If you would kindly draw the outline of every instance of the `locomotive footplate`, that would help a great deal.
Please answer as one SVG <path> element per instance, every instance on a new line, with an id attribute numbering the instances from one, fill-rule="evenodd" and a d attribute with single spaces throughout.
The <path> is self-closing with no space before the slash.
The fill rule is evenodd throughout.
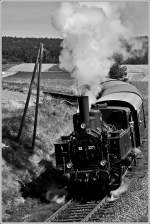
<path id="1" fill-rule="evenodd" d="M 72 195 L 76 198 L 80 197 L 85 198 L 91 199 L 96 198 L 100 198 L 104 195 L 108 193 L 109 175 L 107 171 L 99 169 L 100 170 L 80 170 L 72 172 L 69 185 L 69 190 Z"/>
<path id="2" fill-rule="evenodd" d="M 73 171 L 71 175 L 70 181 L 73 183 L 79 183 L 77 184 L 84 183 L 89 185 L 92 184 L 99 183 L 101 186 L 104 182 L 108 184 L 109 180 L 109 174 L 107 170 L 97 169 L 99 170 L 81 170 Z"/>

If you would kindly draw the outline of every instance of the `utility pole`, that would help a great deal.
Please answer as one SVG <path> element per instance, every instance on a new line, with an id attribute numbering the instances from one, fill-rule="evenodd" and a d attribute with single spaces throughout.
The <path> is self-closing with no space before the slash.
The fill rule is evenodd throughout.
<path id="1" fill-rule="evenodd" d="M 34 68 L 31 80 L 27 97 L 23 114 L 21 121 L 20 126 L 17 137 L 17 141 L 19 141 L 21 136 L 24 123 L 25 119 L 29 104 L 30 98 L 32 91 L 33 83 L 38 69 L 37 91 L 36 103 L 35 114 L 34 129 L 33 134 L 32 149 L 34 148 L 36 133 L 37 122 L 38 110 L 39 99 L 40 85 L 40 79 L 42 67 L 43 50 L 43 45 L 41 42 L 37 57 Z"/>
<path id="2" fill-rule="evenodd" d="M 36 102 L 35 117 L 34 125 L 33 138 L 32 145 L 32 149 L 34 149 L 36 134 L 37 125 L 38 109 L 39 101 L 40 85 L 40 79 L 42 67 L 43 50 L 43 44 L 41 44 L 40 49 L 39 65 L 38 63 L 39 66 L 38 71 L 39 69 L 38 73 L 38 77 L 37 88 L 37 95 Z"/>

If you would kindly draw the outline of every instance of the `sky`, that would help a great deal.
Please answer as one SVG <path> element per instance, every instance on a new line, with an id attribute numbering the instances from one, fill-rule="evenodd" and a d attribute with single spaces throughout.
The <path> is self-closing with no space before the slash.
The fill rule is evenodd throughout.
<path id="1" fill-rule="evenodd" d="M 46 37 L 48 38 L 61 37 L 61 34 L 52 26 L 51 19 L 52 13 L 56 13 L 55 12 L 59 6 L 60 2 L 55 1 L 53 2 L 48 2 L 40 1 L 42 2 L 23 1 L 21 2 L 9 1 L 6 0 L 2 2 L 2 35 L 8 36 L 25 37 Z M 125 2 L 126 6 L 121 12 L 121 19 L 124 24 L 129 24 L 132 28 L 133 36 L 142 35 L 148 35 L 148 2 Z M 123 3 L 118 3 L 112 2 L 112 4 L 121 4 Z"/>

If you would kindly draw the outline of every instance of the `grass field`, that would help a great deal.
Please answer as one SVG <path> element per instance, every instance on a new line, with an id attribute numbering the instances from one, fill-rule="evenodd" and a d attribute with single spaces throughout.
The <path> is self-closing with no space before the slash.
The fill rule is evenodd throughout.
<path id="1" fill-rule="evenodd" d="M 137 87 L 141 92 L 144 97 L 148 97 L 148 82 L 133 81 L 132 81 L 131 83 Z"/>
<path id="2" fill-rule="evenodd" d="M 2 68 L 3 72 L 5 70 L 6 72 L 6 70 L 10 72 L 33 72 L 33 69 L 35 64 L 33 63 L 25 63 L 21 62 L 23 63 L 12 63 L 4 64 Z M 56 65 L 54 64 L 50 64 L 42 63 L 42 72 L 47 71 L 54 66 Z"/>
<path id="3" fill-rule="evenodd" d="M 124 65 L 127 67 L 127 71 L 130 73 L 135 73 L 139 74 L 140 73 L 145 73 L 143 74 L 148 75 L 149 71 L 149 66 L 147 65 Z"/>
<path id="4" fill-rule="evenodd" d="M 56 79 L 72 79 L 69 73 L 67 72 L 54 71 L 52 72 L 42 72 L 41 75 L 41 79 L 43 80 L 47 79 L 45 80 Z M 25 79 L 31 79 L 32 73 L 33 72 L 17 72 L 16 74 L 9 77 L 6 77 L 5 80 L 24 80 L 25 82 Z"/>
<path id="5" fill-rule="evenodd" d="M 73 87 L 74 81 L 71 77 L 69 73 L 65 72 L 42 72 L 41 76 L 40 87 L 42 91 L 59 91 L 67 93 L 73 93 Z M 17 74 L 3 78 L 3 88 L 6 89 L 20 91 L 27 91 L 27 90 L 29 87 L 30 82 L 32 74 L 33 73 L 25 72 L 18 72 Z M 37 80 L 35 77 L 35 84 Z"/>
<path id="6" fill-rule="evenodd" d="M 17 65 L 17 63 L 8 63 L 6 64 L 2 64 L 2 71 L 6 71 L 13 67 Z"/>
<path id="7" fill-rule="evenodd" d="M 58 100 L 52 100 L 51 98 L 43 96 L 42 90 L 48 90 L 46 89 L 70 92 L 70 87 L 73 83 L 72 79 L 68 79 L 68 73 L 61 76 L 56 72 L 42 73 L 41 82 L 41 93 L 38 119 L 37 136 L 34 151 L 31 150 L 34 116 L 34 104 L 30 107 L 27 116 L 24 129 L 22 135 L 21 140 L 18 144 L 14 139 L 17 135 L 19 126 L 21 119 L 23 108 L 26 98 L 31 76 L 32 73 L 19 72 L 17 75 L 8 77 L 3 79 L 3 93 L 2 100 L 3 104 L 2 115 L 2 123 L 3 143 L 9 147 L 4 147 L 2 153 L 4 161 L 3 168 L 3 221 L 20 221 L 23 216 L 40 206 L 45 206 L 37 198 L 33 199 L 31 197 L 23 200 L 20 192 L 21 186 L 18 181 L 25 183 L 27 183 L 41 173 L 42 168 L 37 164 L 41 160 L 45 160 L 54 161 L 53 157 L 54 143 L 58 137 L 64 134 L 68 134 L 72 129 L 72 115 L 76 110 L 76 108 L 65 105 Z M 58 184 L 54 184 L 55 178 L 53 176 L 48 184 L 49 188 L 53 182 L 56 190 Z M 53 206 L 50 210 L 51 212 L 58 207 L 57 203 L 52 202 Z M 35 102 L 36 84 L 32 96 L 32 101 Z"/>
<path id="8" fill-rule="evenodd" d="M 37 136 L 34 150 L 31 149 L 33 125 L 34 119 L 34 103 L 30 106 L 21 138 L 20 142 L 16 142 L 15 138 L 17 135 L 23 110 L 23 107 L 16 106 L 20 101 L 24 105 L 29 85 L 31 74 L 23 73 L 18 73 L 17 75 L 5 78 L 3 80 L 2 123 L 2 141 L 5 145 L 2 150 L 3 161 L 2 166 L 2 179 L 3 221 L 22 221 L 22 217 L 30 213 L 35 213 L 31 221 L 44 221 L 44 219 L 60 206 L 55 202 L 51 202 L 48 206 L 43 202 L 40 201 L 36 194 L 40 194 L 40 191 L 44 185 L 56 194 L 61 194 L 61 190 L 63 186 L 61 180 L 57 177 L 57 173 L 53 169 L 54 157 L 53 153 L 54 149 L 54 143 L 59 136 L 69 134 L 73 128 L 72 120 L 72 116 L 76 111 L 76 107 L 69 106 L 65 104 L 60 100 L 53 99 L 42 94 L 42 90 L 54 90 L 68 92 L 72 92 L 73 80 L 68 78 L 68 74 L 63 74 L 63 79 L 56 71 L 53 74 L 43 73 L 41 77 L 41 93 L 38 119 Z M 48 173 L 51 174 L 49 179 L 47 178 L 45 183 L 39 179 L 39 181 L 42 185 L 39 184 L 38 188 L 34 187 L 34 197 L 22 198 L 21 189 L 22 183 L 28 183 L 38 177 L 42 173 L 44 173 L 45 167 L 44 163 L 39 165 L 39 161 L 49 161 L 48 169 Z M 148 120 L 148 82 L 134 82 L 133 84 L 139 88 L 144 96 L 144 100 L 146 120 Z M 33 92 L 33 102 L 35 99 L 35 89 Z M 147 139 L 147 130 L 146 128 L 144 135 Z M 40 211 L 39 207 L 42 208 Z"/>
<path id="9" fill-rule="evenodd" d="M 38 164 L 39 161 L 44 160 L 48 160 L 54 162 L 53 154 L 54 148 L 54 143 L 58 137 L 65 134 L 69 134 L 72 129 L 72 115 L 76 109 L 63 104 L 58 100 L 50 100 L 44 97 L 39 107 L 38 121 L 37 132 L 37 136 L 34 151 L 31 149 L 33 129 L 34 113 L 34 106 L 30 107 L 28 112 L 20 142 L 15 141 L 20 123 L 23 108 L 18 109 L 12 106 L 9 102 L 3 106 L 2 115 L 2 127 L 3 143 L 7 146 L 3 148 L 2 155 L 4 160 L 3 169 L 3 190 L 2 194 L 3 198 L 3 221 L 19 221 L 26 213 L 30 213 L 34 208 L 42 204 L 39 199 L 35 199 L 27 198 L 23 203 L 20 190 L 21 185 L 18 183 L 27 183 L 34 178 L 39 175 L 44 167 L 44 165 L 40 167 Z M 57 184 L 53 183 L 55 182 L 56 174 L 54 178 L 54 176 L 48 179 L 49 183 L 45 183 L 50 187 L 53 184 L 57 190 Z M 50 169 L 50 174 L 52 171 L 52 166 L 50 161 L 49 163 Z M 15 102 L 19 96 L 15 95 Z M 18 210 L 19 208 L 19 212 L 15 212 Z M 16 198 L 18 199 L 16 203 Z M 57 207 L 57 204 L 54 205 Z"/>

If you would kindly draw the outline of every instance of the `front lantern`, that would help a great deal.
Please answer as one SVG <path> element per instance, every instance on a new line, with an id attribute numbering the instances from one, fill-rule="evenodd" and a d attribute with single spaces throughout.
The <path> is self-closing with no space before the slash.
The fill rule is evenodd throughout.
<path id="1" fill-rule="evenodd" d="M 100 166 L 104 167 L 107 163 L 107 161 L 106 160 L 102 160 L 101 162 L 100 160 Z"/>
<path id="2" fill-rule="evenodd" d="M 86 128 L 86 124 L 84 123 L 82 123 L 81 126 L 82 129 L 85 129 Z"/>
<path id="3" fill-rule="evenodd" d="M 68 169 L 71 169 L 72 167 L 72 162 L 68 162 L 70 163 L 66 163 L 68 164 L 66 165 Z"/>

